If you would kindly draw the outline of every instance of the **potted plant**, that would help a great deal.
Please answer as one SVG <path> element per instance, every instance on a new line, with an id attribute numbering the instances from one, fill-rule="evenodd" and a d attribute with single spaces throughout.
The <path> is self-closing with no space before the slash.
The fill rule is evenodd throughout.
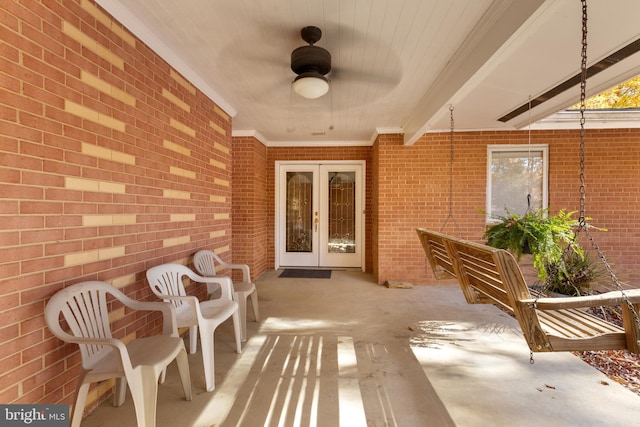
<path id="1" fill-rule="evenodd" d="M 548 209 L 528 211 L 523 215 L 508 212 L 504 215 L 492 215 L 498 222 L 486 229 L 484 236 L 487 240 L 487 245 L 508 250 L 514 254 L 519 261 L 524 253 L 532 254 L 533 264 L 541 280 L 545 280 L 547 276 L 547 267 L 558 263 L 567 247 L 582 257 L 584 253 L 575 239 L 574 227 L 578 225 L 576 220 L 572 218 L 574 212 L 566 212 L 562 210 L 553 215 L 549 214 Z"/>

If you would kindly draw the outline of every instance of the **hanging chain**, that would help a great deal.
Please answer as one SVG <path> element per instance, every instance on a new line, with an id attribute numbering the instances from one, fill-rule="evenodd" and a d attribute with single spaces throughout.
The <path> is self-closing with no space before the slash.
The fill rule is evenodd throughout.
<path id="1" fill-rule="evenodd" d="M 586 132 L 585 127 L 586 91 L 587 69 L 587 46 L 588 48 L 587 37 L 588 30 L 587 23 L 588 18 L 587 11 L 587 4 L 586 0 L 582 0 L 582 21 L 581 66 L 580 97 L 580 198 L 579 225 L 578 232 L 586 227 L 586 188 L 585 165 L 585 138 Z"/>
<path id="2" fill-rule="evenodd" d="M 536 324 L 535 318 L 536 316 L 537 305 L 538 295 L 532 303 L 528 304 L 530 311 L 530 315 L 528 329 L 528 334 L 532 334 L 534 330 L 533 326 Z M 533 350 L 531 350 L 531 346 L 534 346 L 534 341 L 532 336 L 530 344 L 529 342 L 530 348 L 530 356 L 529 363 L 533 365 L 535 363 L 534 359 Z"/>
<path id="3" fill-rule="evenodd" d="M 586 218 L 586 186 L 585 163 L 585 141 L 586 131 L 585 124 L 587 66 L 587 50 L 588 46 L 587 39 L 588 29 L 587 22 L 588 20 L 586 0 L 581 0 L 582 6 L 582 25 L 580 79 L 580 96 L 579 107 L 580 117 L 579 121 L 580 127 L 579 142 L 579 178 L 580 184 L 579 191 L 580 195 L 578 225 L 570 241 L 564 249 L 560 259 L 566 259 L 574 254 L 572 253 L 578 242 L 579 235 L 582 231 L 586 234 L 603 263 L 608 269 L 608 265 L 589 232 Z M 554 263 L 547 267 L 547 278 L 544 286 L 548 286 L 551 279 L 558 276 L 561 272 L 557 263 Z M 565 278 L 570 286 L 577 289 L 570 275 Z"/>
<path id="4" fill-rule="evenodd" d="M 533 173 L 533 161 L 531 151 L 531 110 L 532 106 L 531 101 L 531 97 L 529 94 L 528 103 L 528 156 L 527 160 L 528 164 L 527 170 L 528 178 L 527 197 L 527 207 L 526 214 L 531 210 L 531 200 Z"/>
<path id="5" fill-rule="evenodd" d="M 450 164 L 449 179 L 449 214 L 452 215 L 453 211 L 453 196 L 452 198 L 453 190 L 453 173 L 454 151 L 454 119 L 453 112 L 454 108 L 451 104 L 449 108 L 450 112 Z"/>
<path id="6" fill-rule="evenodd" d="M 587 0 L 581 0 L 582 8 L 582 38 L 581 61 L 580 102 L 580 213 L 578 229 L 574 237 L 574 242 L 577 237 L 578 232 L 583 231 L 609 274 L 612 281 L 621 293 L 624 300 L 638 327 L 640 327 L 640 317 L 622 285 L 590 232 L 586 222 L 586 189 L 585 166 L 585 138 L 586 132 L 585 127 L 586 91 L 587 69 L 587 22 L 588 18 L 587 11 Z"/>
<path id="7" fill-rule="evenodd" d="M 450 112 L 450 149 L 449 190 L 449 208 L 448 215 L 445 221 L 440 230 L 440 232 L 443 232 L 450 218 L 454 225 L 459 237 L 462 238 L 462 234 L 460 228 L 457 223 L 453 214 L 453 174 L 454 152 L 454 118 L 453 114 L 454 108 L 451 104 L 449 108 Z"/>

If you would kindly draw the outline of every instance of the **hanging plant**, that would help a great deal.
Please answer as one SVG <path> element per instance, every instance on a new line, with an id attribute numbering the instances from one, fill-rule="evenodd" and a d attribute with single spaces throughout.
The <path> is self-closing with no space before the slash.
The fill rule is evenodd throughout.
<path id="1" fill-rule="evenodd" d="M 526 253 L 532 254 L 533 264 L 541 280 L 545 280 L 547 276 L 547 265 L 552 264 L 557 264 L 561 258 L 565 248 L 569 247 L 582 257 L 584 252 L 575 240 L 574 228 L 578 226 L 578 221 L 572 218 L 574 212 L 566 212 L 562 209 L 554 215 L 550 215 L 548 209 L 529 211 L 523 216 L 509 212 L 505 215 L 491 215 L 492 219 L 497 219 L 499 222 L 489 227 L 485 232 L 483 237 L 487 239 L 487 245 L 508 250 L 519 260 Z"/>

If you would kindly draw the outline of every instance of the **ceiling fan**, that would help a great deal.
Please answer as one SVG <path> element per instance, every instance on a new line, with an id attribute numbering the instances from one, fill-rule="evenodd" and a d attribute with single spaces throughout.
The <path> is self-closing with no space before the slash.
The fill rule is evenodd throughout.
<path id="1" fill-rule="evenodd" d="M 297 75 L 292 84 L 293 90 L 299 95 L 305 98 L 312 99 L 318 98 L 326 94 L 329 89 L 329 82 L 326 76 L 331 70 L 331 55 L 326 49 L 313 45 L 321 39 L 322 33 L 318 27 L 312 26 L 307 26 L 301 29 L 301 37 L 308 45 L 299 47 L 293 50 L 291 54 L 291 69 Z"/>

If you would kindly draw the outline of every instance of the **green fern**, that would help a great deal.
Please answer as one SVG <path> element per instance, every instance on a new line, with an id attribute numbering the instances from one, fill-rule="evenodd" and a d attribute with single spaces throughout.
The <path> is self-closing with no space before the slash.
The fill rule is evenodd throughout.
<path id="1" fill-rule="evenodd" d="M 524 253 L 532 253 L 533 265 L 536 269 L 541 280 L 545 280 L 547 276 L 547 265 L 552 264 L 557 264 L 568 246 L 578 254 L 583 255 L 583 251 L 575 239 L 574 229 L 578 226 L 578 221 L 572 218 L 575 212 L 566 212 L 562 209 L 554 215 L 549 215 L 548 209 L 529 211 L 523 216 L 509 212 L 504 216 L 492 216 L 498 223 L 488 228 L 484 234 L 489 246 L 506 249 L 513 253 L 519 260 Z"/>

